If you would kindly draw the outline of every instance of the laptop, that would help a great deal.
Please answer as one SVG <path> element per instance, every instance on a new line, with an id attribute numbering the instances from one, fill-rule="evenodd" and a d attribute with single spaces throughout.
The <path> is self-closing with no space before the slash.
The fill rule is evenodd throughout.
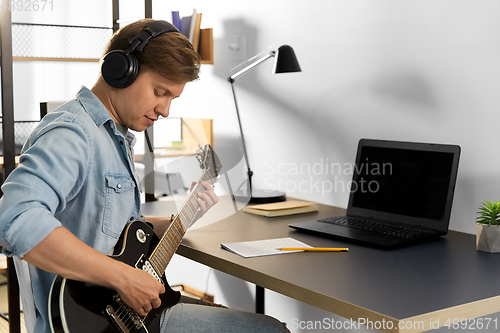
<path id="1" fill-rule="evenodd" d="M 394 248 L 446 235 L 448 229 L 459 163 L 460 147 L 455 145 L 361 139 L 358 146 L 346 216 L 339 216 L 290 224 L 289 227 L 297 230 L 382 248 Z"/>

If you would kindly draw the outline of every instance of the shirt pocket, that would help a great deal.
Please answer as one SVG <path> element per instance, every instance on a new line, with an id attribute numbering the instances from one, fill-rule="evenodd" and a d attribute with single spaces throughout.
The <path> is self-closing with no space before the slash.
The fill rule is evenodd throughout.
<path id="1" fill-rule="evenodd" d="M 106 198 L 103 222 L 103 232 L 108 235 L 118 239 L 124 227 L 128 222 L 133 210 L 135 201 L 135 192 L 134 190 L 136 186 L 133 178 L 128 175 L 106 174 Z"/>

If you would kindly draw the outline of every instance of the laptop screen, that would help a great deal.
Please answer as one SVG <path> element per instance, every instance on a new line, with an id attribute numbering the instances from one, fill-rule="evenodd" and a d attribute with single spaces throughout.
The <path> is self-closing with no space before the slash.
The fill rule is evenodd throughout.
<path id="1" fill-rule="evenodd" d="M 398 223 L 446 231 L 448 226 L 458 166 L 460 147 L 453 145 L 445 145 L 361 139 L 359 144 L 349 202 L 348 214 L 391 221 Z"/>

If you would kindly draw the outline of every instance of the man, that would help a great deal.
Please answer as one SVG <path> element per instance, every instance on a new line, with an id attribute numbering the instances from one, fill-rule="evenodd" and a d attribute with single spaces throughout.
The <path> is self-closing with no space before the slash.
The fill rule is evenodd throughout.
<path id="1" fill-rule="evenodd" d="M 108 287 L 117 291 L 123 301 L 143 316 L 161 304 L 159 296 L 165 291 L 164 286 L 149 274 L 108 257 L 127 223 L 139 219 L 152 223 L 157 234 L 162 234 L 170 224 L 170 217 L 144 217 L 140 212 L 140 197 L 138 182 L 133 165 L 133 135 L 127 130 L 143 131 L 161 116 L 168 117 L 171 100 L 180 96 L 186 83 L 198 79 L 199 57 L 187 39 L 164 21 L 143 20 L 128 25 L 113 36 L 107 47 L 99 79 L 91 90 L 82 87 L 74 99 L 44 117 L 24 146 L 19 165 L 11 174 L 2 187 L 4 195 L 0 201 L 0 244 L 7 255 L 17 255 L 32 265 L 30 269 L 37 316 L 35 332 L 49 332 L 48 295 L 55 275 Z M 164 312 L 161 322 L 162 331 L 227 332 L 286 332 L 284 325 L 269 317 L 213 307 L 179 304 Z M 205 191 L 199 194 L 199 209 L 196 218 L 200 217 L 219 200 L 208 183 L 202 181 Z"/>

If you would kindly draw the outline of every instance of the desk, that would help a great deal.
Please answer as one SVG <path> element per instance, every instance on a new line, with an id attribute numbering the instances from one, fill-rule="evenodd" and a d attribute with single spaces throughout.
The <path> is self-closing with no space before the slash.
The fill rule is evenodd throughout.
<path id="1" fill-rule="evenodd" d="M 344 209 L 319 204 L 319 212 L 285 217 L 269 218 L 239 212 L 227 218 L 204 227 L 188 231 L 177 253 L 188 258 L 239 278 L 349 319 L 362 318 L 396 327 L 413 322 L 426 326 L 416 330 L 398 330 L 402 332 L 418 332 L 430 329 L 430 323 L 438 320 L 442 327 L 449 318 L 475 318 L 500 311 L 500 285 L 496 282 L 500 276 L 500 255 L 475 251 L 475 235 L 451 231 L 446 236 L 434 241 L 394 250 L 382 250 L 349 244 L 350 253 L 296 253 L 246 259 L 220 248 L 220 243 L 284 237 L 292 237 L 313 246 L 324 247 L 345 247 L 347 243 L 301 233 L 288 228 L 288 223 L 343 214 Z"/>

